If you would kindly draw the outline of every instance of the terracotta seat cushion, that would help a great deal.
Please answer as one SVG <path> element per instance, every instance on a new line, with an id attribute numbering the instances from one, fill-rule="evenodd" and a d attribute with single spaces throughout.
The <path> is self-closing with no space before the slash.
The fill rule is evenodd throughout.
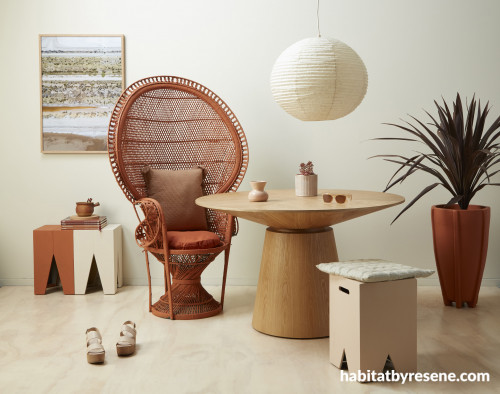
<path id="1" fill-rule="evenodd" d="M 168 244 L 170 249 L 184 249 L 182 250 L 191 249 L 205 249 L 217 247 L 221 245 L 221 242 L 219 238 L 215 233 L 208 231 L 167 231 L 167 238 Z"/>

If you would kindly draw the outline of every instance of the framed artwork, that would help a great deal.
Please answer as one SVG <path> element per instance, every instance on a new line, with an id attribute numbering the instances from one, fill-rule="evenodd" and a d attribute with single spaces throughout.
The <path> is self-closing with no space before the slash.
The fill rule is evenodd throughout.
<path id="1" fill-rule="evenodd" d="M 124 88 L 124 35 L 40 35 L 41 124 L 41 153 L 107 153 L 107 130 L 112 111 Z"/>

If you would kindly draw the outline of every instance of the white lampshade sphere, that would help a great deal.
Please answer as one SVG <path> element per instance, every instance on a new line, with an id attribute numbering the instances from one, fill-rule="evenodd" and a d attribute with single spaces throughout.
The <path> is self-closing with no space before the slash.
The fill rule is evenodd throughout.
<path id="1" fill-rule="evenodd" d="M 275 63 L 271 75 L 271 88 L 275 101 L 289 114 L 304 121 L 334 120 L 345 116 L 353 111 L 362 101 L 366 93 L 368 82 L 367 70 L 362 60 L 354 50 L 340 40 L 321 37 L 303 39 L 288 47 L 279 57 Z"/>

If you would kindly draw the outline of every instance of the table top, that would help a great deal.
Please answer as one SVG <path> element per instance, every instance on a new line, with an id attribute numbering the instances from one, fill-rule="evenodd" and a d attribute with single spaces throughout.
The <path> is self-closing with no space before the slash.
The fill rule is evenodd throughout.
<path id="1" fill-rule="evenodd" d="M 195 203 L 203 207 L 222 211 L 238 217 L 279 229 L 307 229 L 325 227 L 340 223 L 345 221 L 400 204 L 405 201 L 404 197 L 394 194 L 370 191 L 330 189 L 320 189 L 317 196 L 311 197 L 297 197 L 294 190 L 268 190 L 269 198 L 267 202 L 249 202 L 247 192 L 223 193 L 199 197 Z M 323 203 L 322 193 L 339 194 L 352 194 L 352 200 L 343 204 L 333 203 Z"/>

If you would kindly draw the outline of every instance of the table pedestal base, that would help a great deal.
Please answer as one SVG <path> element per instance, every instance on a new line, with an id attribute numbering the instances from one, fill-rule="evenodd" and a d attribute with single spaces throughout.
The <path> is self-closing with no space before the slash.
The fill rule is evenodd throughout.
<path id="1" fill-rule="evenodd" d="M 281 230 L 267 227 L 261 264 L 252 324 L 255 329 L 263 333 L 275 336 L 291 338 L 310 338 L 329 337 L 329 292 L 328 276 L 317 269 L 316 265 L 320 263 L 339 261 L 333 231 L 331 227 L 311 230 Z"/>

